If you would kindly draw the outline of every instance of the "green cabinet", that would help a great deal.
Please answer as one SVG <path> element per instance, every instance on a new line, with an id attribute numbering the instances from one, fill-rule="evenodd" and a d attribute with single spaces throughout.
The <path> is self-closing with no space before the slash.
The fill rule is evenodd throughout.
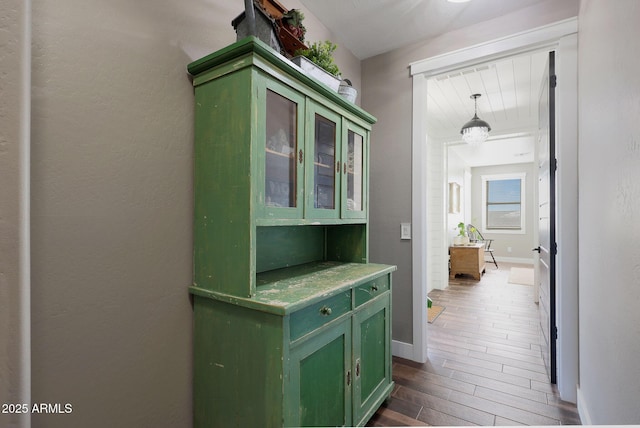
<path id="1" fill-rule="evenodd" d="M 259 41 L 250 37 L 188 65 L 195 86 L 194 242 L 194 277 L 191 289 L 194 305 L 194 426 L 347 426 L 364 425 L 391 390 L 391 274 L 396 266 L 368 263 L 368 161 L 372 116 L 319 83 Z"/>

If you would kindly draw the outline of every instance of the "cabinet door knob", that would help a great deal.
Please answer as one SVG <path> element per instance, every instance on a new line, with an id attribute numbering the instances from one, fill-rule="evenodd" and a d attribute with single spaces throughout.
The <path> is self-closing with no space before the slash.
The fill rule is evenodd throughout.
<path id="1" fill-rule="evenodd" d="M 298 158 L 299 156 L 299 163 L 301 163 L 302 165 L 303 159 L 303 152 L 301 148 L 299 151 Z"/>
<path id="2" fill-rule="evenodd" d="M 347 164 L 345 163 L 343 163 L 343 173 L 346 174 L 347 172 Z"/>
<path id="3" fill-rule="evenodd" d="M 355 371 L 355 375 L 357 379 L 360 375 L 360 359 L 357 359 L 356 362 Z"/>
<path id="4" fill-rule="evenodd" d="M 375 292 L 378 291 L 378 286 L 376 285 L 372 285 L 371 290 Z"/>
<path id="5" fill-rule="evenodd" d="M 347 382 L 347 386 L 350 386 L 351 384 L 351 372 L 349 371 L 347 371 L 347 376 L 346 374 L 347 380 L 346 378 Z"/>
<path id="6" fill-rule="evenodd" d="M 320 309 L 320 312 L 321 314 L 326 316 L 331 315 L 332 311 L 330 307 L 324 306 Z"/>
<path id="7" fill-rule="evenodd" d="M 340 169 L 340 161 L 337 161 L 336 164 L 336 173 L 338 173 L 339 175 Z"/>

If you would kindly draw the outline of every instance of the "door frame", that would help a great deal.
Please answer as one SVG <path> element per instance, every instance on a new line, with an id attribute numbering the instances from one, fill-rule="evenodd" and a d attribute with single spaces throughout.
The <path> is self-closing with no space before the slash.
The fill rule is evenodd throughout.
<path id="1" fill-rule="evenodd" d="M 446 232 L 436 221 L 426 221 L 437 209 L 444 217 L 444 206 L 430 206 L 429 200 L 444 200 L 440 193 L 433 195 L 434 189 L 444 189 L 444 177 L 438 178 L 443 182 L 437 182 L 425 171 L 443 164 L 443 151 L 431 146 L 425 118 L 427 113 L 427 81 L 430 77 L 456 69 L 496 60 L 534 50 L 548 48 L 557 52 L 556 74 L 558 78 L 556 113 L 557 117 L 557 158 L 560 166 L 557 175 L 557 208 L 558 246 L 556 288 L 558 339 L 558 388 L 562 399 L 575 403 L 577 399 L 578 369 L 578 227 L 577 196 L 578 192 L 577 149 L 577 16 L 538 28 L 422 60 L 410 64 L 413 87 L 412 138 L 412 223 L 414 233 L 412 243 L 413 323 L 413 345 L 403 348 L 403 357 L 422 362 L 427 361 L 427 281 L 446 282 Z M 427 250 L 427 235 L 440 240 L 439 244 L 430 244 L 433 254 Z"/>

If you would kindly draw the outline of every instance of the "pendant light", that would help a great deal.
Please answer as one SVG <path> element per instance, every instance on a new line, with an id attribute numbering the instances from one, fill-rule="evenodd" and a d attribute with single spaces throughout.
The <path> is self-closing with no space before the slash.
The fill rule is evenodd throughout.
<path id="1" fill-rule="evenodd" d="M 478 118 L 477 113 L 477 100 L 482 94 L 474 94 L 469 97 L 474 99 L 474 115 L 472 119 L 463 125 L 461 132 L 464 141 L 471 145 L 477 145 L 487 140 L 491 126 L 485 121 Z"/>

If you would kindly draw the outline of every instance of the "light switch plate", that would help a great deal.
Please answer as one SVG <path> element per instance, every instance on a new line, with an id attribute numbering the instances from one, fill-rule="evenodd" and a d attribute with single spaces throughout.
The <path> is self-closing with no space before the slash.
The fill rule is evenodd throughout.
<path id="1" fill-rule="evenodd" d="M 401 223 L 401 240 L 410 240 L 411 238 L 411 224 L 409 223 Z"/>

